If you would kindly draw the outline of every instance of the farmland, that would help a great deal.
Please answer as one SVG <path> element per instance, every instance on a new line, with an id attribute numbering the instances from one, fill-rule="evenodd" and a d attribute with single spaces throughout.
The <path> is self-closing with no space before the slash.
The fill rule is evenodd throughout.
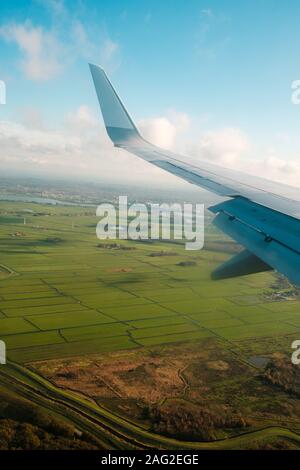
<path id="1" fill-rule="evenodd" d="M 194 360 L 214 363 L 213 350 L 225 364 L 235 364 L 226 378 L 220 364 L 212 367 L 205 377 L 208 385 L 219 376 L 218 395 L 214 397 L 219 407 L 228 390 L 238 391 L 238 386 L 233 387 L 232 382 L 257 374 L 249 358 L 257 355 L 272 358 L 274 354 L 290 355 L 292 340 L 300 338 L 300 302 L 297 292 L 283 280 L 271 272 L 234 279 L 214 282 L 210 280 L 210 272 L 236 250 L 236 246 L 210 226 L 207 231 L 205 249 L 200 251 L 187 251 L 178 243 L 119 241 L 114 248 L 96 239 L 95 229 L 97 221 L 94 209 L 77 206 L 56 206 L 16 202 L 0 202 L 0 238 L 1 242 L 0 277 L 0 339 L 6 342 L 8 360 L 34 370 L 60 386 L 86 394 L 91 387 L 87 380 L 79 381 L 81 362 L 91 368 L 90 377 L 96 375 L 90 364 L 97 362 L 104 372 L 99 379 L 107 383 L 109 374 L 111 384 L 121 371 L 114 365 L 116 360 L 128 361 L 123 370 L 136 370 L 135 386 L 144 392 L 144 397 L 134 395 L 126 381 L 116 383 L 115 391 L 107 393 L 93 387 L 90 396 L 101 404 L 114 409 L 116 397 L 128 405 L 120 405 L 119 413 L 124 413 L 136 420 L 140 419 L 134 408 L 142 400 L 142 407 L 167 399 L 187 398 L 192 403 L 199 403 L 198 382 L 192 387 Z M 161 380 L 153 372 L 159 364 L 149 371 L 150 354 L 161 355 L 166 363 L 171 361 L 172 350 L 186 359 L 180 364 L 175 362 L 167 374 L 160 394 L 155 395 L 155 383 Z M 276 421 L 276 414 L 257 413 L 262 422 L 276 425 L 285 421 L 281 410 Z M 180 387 L 183 379 L 178 379 L 178 371 L 186 368 L 190 364 L 185 383 L 193 393 L 183 393 Z M 143 373 L 149 377 L 154 398 L 143 384 Z M 178 393 L 173 393 L 165 384 L 178 381 Z M 67 369 L 75 377 L 73 381 L 61 380 Z M 200 354 L 204 344 L 209 352 L 207 357 Z M 290 405 L 292 415 L 299 412 L 299 408 Z M 271 396 L 273 392 L 267 387 L 264 391 Z M 85 383 L 85 390 L 79 387 L 78 382 Z M 291 418 L 293 430 L 297 422 Z"/>

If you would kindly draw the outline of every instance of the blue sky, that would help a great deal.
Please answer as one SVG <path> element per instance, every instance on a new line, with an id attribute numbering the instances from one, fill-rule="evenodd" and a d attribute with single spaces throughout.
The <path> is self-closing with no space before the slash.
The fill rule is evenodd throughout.
<path id="1" fill-rule="evenodd" d="M 0 156 L 1 168 L 11 167 L 15 163 L 21 168 L 49 170 L 56 163 L 55 148 L 61 159 L 71 162 L 69 155 L 63 153 L 61 148 L 67 145 L 77 145 L 78 154 L 73 163 L 74 172 L 84 150 L 89 153 L 93 141 L 102 146 L 109 153 L 108 143 L 103 135 L 100 142 L 93 140 L 92 132 L 102 132 L 100 116 L 87 65 L 90 61 L 104 66 L 134 118 L 150 136 L 172 148 L 246 169 L 253 167 L 256 172 L 268 172 L 278 179 L 282 177 L 293 184 L 300 182 L 300 140 L 299 136 L 300 106 L 291 104 L 291 82 L 300 78 L 299 31 L 300 1 L 290 0 L 288 5 L 277 0 L 246 0 L 239 2 L 232 0 L 138 0 L 88 0 L 84 1 L 40 0 L 1 1 L 0 10 L 0 78 L 7 84 L 7 105 L 0 107 L 0 120 L 6 123 L 2 134 L 20 141 L 24 133 L 28 142 L 27 148 L 19 141 L 15 153 L 8 146 L 7 138 L 4 146 L 5 158 Z M 93 175 L 95 168 L 96 154 L 90 162 L 83 156 Z M 54 140 L 58 140 L 58 146 L 49 150 L 49 140 Z M 137 164 L 137 178 L 143 173 L 143 167 Z M 41 163 L 38 158 L 38 145 L 44 157 Z M 135 166 L 135 161 L 125 157 L 125 163 Z M 110 171 L 110 165 L 105 165 L 104 174 Z M 8 122 L 14 127 L 7 130 Z M 95 119 L 100 120 L 97 128 Z"/>

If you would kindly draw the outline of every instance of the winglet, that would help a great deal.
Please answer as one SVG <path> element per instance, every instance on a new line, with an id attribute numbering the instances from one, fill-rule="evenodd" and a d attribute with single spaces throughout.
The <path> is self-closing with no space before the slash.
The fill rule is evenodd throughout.
<path id="1" fill-rule="evenodd" d="M 89 64 L 90 69 L 101 110 L 105 124 L 107 132 L 114 145 L 119 146 L 130 143 L 132 144 L 136 141 L 142 139 L 136 127 L 120 99 L 109 80 L 106 74 L 102 68 L 93 64 Z"/>

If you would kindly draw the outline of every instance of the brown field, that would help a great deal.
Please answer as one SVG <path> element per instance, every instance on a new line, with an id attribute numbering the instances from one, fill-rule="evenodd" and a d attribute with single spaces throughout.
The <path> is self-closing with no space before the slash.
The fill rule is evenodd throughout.
<path id="1" fill-rule="evenodd" d="M 279 387 L 277 378 L 272 381 L 266 368 L 255 367 L 244 357 L 240 357 L 233 351 L 224 347 L 224 343 L 215 339 L 153 347 L 149 350 L 145 348 L 74 358 L 32 363 L 31 367 L 60 387 L 71 390 L 88 397 L 100 405 L 119 413 L 163 434 L 185 438 L 185 435 L 206 438 L 207 435 L 193 434 L 193 428 L 207 414 L 213 430 L 214 438 L 222 437 L 225 428 L 230 434 L 240 432 L 243 427 L 254 429 L 269 423 L 292 424 L 294 429 L 299 427 L 300 405 L 289 388 Z M 279 351 L 269 354 L 269 364 L 280 359 L 283 371 L 287 370 L 285 364 L 289 362 L 289 358 Z M 160 428 L 156 429 L 156 422 L 160 422 Z M 212 436 L 210 428 L 207 439 Z M 185 433 L 180 433 L 180 428 L 185 429 Z M 219 422 L 220 415 L 224 421 Z"/>

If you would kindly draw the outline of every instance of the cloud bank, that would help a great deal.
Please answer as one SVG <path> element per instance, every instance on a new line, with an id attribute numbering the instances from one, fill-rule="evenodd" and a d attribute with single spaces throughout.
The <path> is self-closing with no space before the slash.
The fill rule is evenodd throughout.
<path id="1" fill-rule="evenodd" d="M 86 177 L 98 177 L 103 179 L 156 184 L 180 184 L 178 179 L 156 168 L 121 150 L 114 149 L 105 132 L 100 120 L 96 118 L 88 107 L 83 104 L 66 115 L 56 128 L 47 127 L 39 109 L 26 109 L 18 113 L 19 122 L 4 121 L 0 122 L 0 170 L 36 172 L 48 175 L 70 175 Z M 120 45 L 104 30 L 94 28 L 91 21 L 88 27 L 64 4 L 63 0 L 35 0 L 50 11 L 49 23 L 45 26 L 37 25 L 28 20 L 18 23 L 13 21 L 0 25 L 0 39 L 19 48 L 18 65 L 27 79 L 35 81 L 51 80 L 64 72 L 66 67 L 79 58 L 99 62 L 109 71 L 115 70 L 121 63 Z M 229 127 L 193 132 L 194 121 L 187 113 L 170 110 L 161 115 L 143 119 L 138 122 L 141 132 L 146 139 L 162 147 L 191 157 L 198 162 L 202 159 L 256 175 L 262 176 L 299 187 L 300 183 L 300 164 L 297 156 L 288 158 L 272 148 L 259 148 L 248 134 L 238 127 Z M 215 52 L 226 45 L 227 38 L 219 36 L 218 24 L 228 24 L 228 18 L 218 15 L 210 9 L 201 10 L 199 30 L 195 41 L 198 54 L 213 57 Z M 145 18 L 146 23 L 153 21 L 150 11 Z M 282 134 L 280 138 L 282 142 L 288 142 L 289 136 Z"/>
<path id="2" fill-rule="evenodd" d="M 34 24 L 29 19 L 18 23 L 13 21 L 0 25 L 0 39 L 10 44 L 16 45 L 19 51 L 19 58 L 16 64 L 28 80 L 43 81 L 50 80 L 60 75 L 69 66 L 78 59 L 100 63 L 110 72 L 120 67 L 120 45 L 110 37 L 105 29 L 100 26 L 88 27 L 73 14 L 73 12 L 65 8 L 63 2 L 53 0 L 45 2 L 40 2 L 50 10 L 52 20 L 49 27 Z"/>
<path id="3" fill-rule="evenodd" d="M 5 25 L 0 28 L 0 37 L 9 42 L 15 43 L 23 54 L 19 64 L 26 77 L 33 80 L 46 80 L 56 77 L 62 70 L 62 65 L 65 54 L 65 48 L 59 41 L 53 32 L 47 31 L 41 27 L 35 27 L 28 21 L 22 24 L 13 24 Z"/>
<path id="4" fill-rule="evenodd" d="M 101 122 L 86 105 L 81 105 L 79 108 L 67 114 L 58 129 L 47 128 L 38 112 L 31 110 L 23 113 L 23 122 L 17 123 L 4 121 L 0 122 L 0 168 L 3 172 L 8 169 L 40 173 L 46 175 L 59 175 L 88 177 L 133 183 L 164 184 L 177 184 L 178 179 L 120 149 L 114 149 L 106 134 Z M 262 176 L 299 187 L 300 181 L 300 162 L 291 159 L 287 160 L 269 150 L 262 159 L 251 157 L 251 153 L 257 151 L 250 138 L 240 129 L 230 127 L 212 131 L 204 132 L 198 137 L 188 135 L 191 120 L 187 114 L 170 110 L 166 115 L 155 118 L 143 119 L 138 123 L 144 137 L 154 143 L 167 149 L 192 157 L 194 161 L 205 160 L 258 176 Z"/>

